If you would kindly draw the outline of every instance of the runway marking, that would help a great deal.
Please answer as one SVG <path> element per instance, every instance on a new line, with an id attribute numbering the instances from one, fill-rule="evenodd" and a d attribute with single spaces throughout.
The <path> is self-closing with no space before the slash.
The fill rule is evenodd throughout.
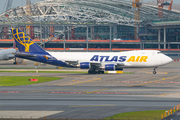
<path id="1" fill-rule="evenodd" d="M 21 93 L 21 91 L 0 91 L 0 93 Z"/>
<path id="2" fill-rule="evenodd" d="M 56 77 L 69 77 L 67 76 L 53 76 Z"/>
<path id="3" fill-rule="evenodd" d="M 120 94 L 118 95 L 123 94 L 121 95 L 126 94 L 130 94 L 126 92 L 96 92 L 92 91 L 94 92 L 49 92 L 52 94 Z M 142 94 L 140 93 L 134 93 L 135 94 Z M 133 94 L 133 93 L 132 93 L 132 94 Z"/>
<path id="4" fill-rule="evenodd" d="M 155 83 L 161 81 L 167 80 L 180 77 L 180 75 L 176 76 L 167 78 L 162 78 L 159 80 L 153 81 L 149 81 L 151 82 L 141 84 L 133 85 L 128 86 L 128 87 L 137 86 L 148 84 Z"/>
<path id="5" fill-rule="evenodd" d="M 48 90 L 42 90 L 36 91 L 32 91 L 22 92 L 25 93 L 33 93 L 44 92 L 57 90 L 62 90 L 60 89 L 50 89 Z"/>
<path id="6" fill-rule="evenodd" d="M 56 94 L 128 94 L 130 93 L 120 92 L 51 92 L 49 93 Z M 133 93 L 136 94 L 142 94 L 140 93 Z"/>
<path id="7" fill-rule="evenodd" d="M 101 107 L 112 106 L 116 106 L 114 105 L 78 105 L 76 106 L 68 106 L 71 107 Z"/>
<path id="8" fill-rule="evenodd" d="M 68 92 L 64 91 L 63 93 L 63 91 L 59 92 L 59 91 L 54 92 L 50 92 L 48 93 L 55 94 L 107 94 L 122 95 L 128 95 L 126 94 L 131 95 L 157 95 L 164 96 L 168 94 L 154 93 L 136 93 L 122 92 L 99 92 L 101 91 L 110 89 L 108 88 L 106 89 L 102 89 L 90 92 L 81 90 L 73 90 L 78 92 Z M 39 90 L 41 91 L 36 91 L 22 92 L 25 93 L 35 93 L 42 92 L 53 91 L 51 90 Z M 56 90 L 68 90 L 69 91 L 73 89 L 53 89 Z M 168 93 L 171 94 L 175 94 L 173 93 Z"/>
<path id="9" fill-rule="evenodd" d="M 98 83 L 102 82 L 106 82 L 117 83 L 151 83 L 147 81 L 93 81 L 96 82 L 100 82 Z M 180 84 L 180 82 L 159 82 L 156 81 L 152 83 L 169 83 L 176 84 Z"/>
<path id="10" fill-rule="evenodd" d="M 32 118 L 33 119 L 38 118 L 38 119 L 42 117 L 49 116 L 55 114 L 61 113 L 65 111 L 0 111 L 0 116 L 3 118 L 17 118 L 21 119 L 26 118 Z"/>
<path id="11" fill-rule="evenodd" d="M 129 89 L 127 90 L 117 90 L 120 91 L 124 91 L 122 92 L 127 91 L 131 92 L 140 91 L 146 91 L 155 92 L 160 91 L 160 92 L 165 90 L 163 89 L 152 89 L 154 90 L 150 89 L 139 89 L 137 90 L 133 89 Z M 173 90 L 167 90 L 170 91 L 175 91 Z M 176 92 L 177 92 L 177 91 L 176 90 Z"/>
<path id="12" fill-rule="evenodd" d="M 40 75 L 31 75 L 34 76 L 42 76 Z"/>
<path id="13" fill-rule="evenodd" d="M 127 92 L 96 92 L 93 94 L 130 94 Z"/>
<path id="14" fill-rule="evenodd" d="M 121 83 L 150 83 L 152 82 L 144 81 L 118 81 Z M 154 81 L 151 83 L 178 83 L 179 85 L 180 82 L 160 82 Z"/>
<path id="15" fill-rule="evenodd" d="M 164 95 L 161 93 L 129 93 L 129 95 Z"/>
<path id="16" fill-rule="evenodd" d="M 46 92 L 52 91 L 65 90 L 70 91 L 74 89 L 50 89 L 48 90 L 42 90 L 36 91 L 32 91 L 22 92 L 25 93 L 33 93 Z M 76 91 L 85 92 L 87 91 L 79 90 L 73 90 Z"/>
<path id="17" fill-rule="evenodd" d="M 76 91 L 81 91 L 79 92 L 49 92 L 51 93 L 55 93 L 58 94 L 56 93 L 63 94 L 90 94 L 95 93 L 93 94 L 98 94 L 98 92 L 110 89 L 108 88 L 104 89 L 102 89 L 90 92 L 86 91 L 78 90 L 73 90 Z M 99 94 L 100 94 L 100 93 L 99 92 Z"/>
<path id="18" fill-rule="evenodd" d="M 71 84 L 59 85 L 60 86 L 73 85 L 75 85 L 85 83 L 92 82 L 97 80 L 101 80 L 101 78 L 97 78 L 95 79 L 82 82 L 75 83 Z"/>
<path id="19" fill-rule="evenodd" d="M 154 74 L 152 72 L 146 71 L 139 71 L 139 73 L 143 73 L 150 74 Z M 157 72 L 157 74 L 169 74 L 166 72 Z"/>
<path id="20" fill-rule="evenodd" d="M 160 96 L 173 95 L 178 95 L 180 93 L 168 93 L 164 94 L 160 95 Z"/>
<path id="21" fill-rule="evenodd" d="M 102 89 L 90 92 L 85 92 L 88 94 L 96 93 L 102 91 L 110 89 L 111 88 L 105 88 L 107 89 Z"/>
<path id="22" fill-rule="evenodd" d="M 49 92 L 55 94 L 55 93 L 58 94 L 56 93 L 63 94 L 84 94 L 86 92 Z"/>

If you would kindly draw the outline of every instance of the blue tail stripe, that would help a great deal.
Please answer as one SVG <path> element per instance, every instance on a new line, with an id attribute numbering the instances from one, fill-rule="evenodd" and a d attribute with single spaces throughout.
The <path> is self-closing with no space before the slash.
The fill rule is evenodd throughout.
<path id="1" fill-rule="evenodd" d="M 39 62 L 47 63 L 48 64 L 60 66 L 67 67 L 67 66 L 71 67 L 73 67 L 64 62 L 60 60 L 58 60 L 54 57 L 49 54 L 49 53 L 44 50 L 32 40 L 29 36 L 25 35 L 25 33 L 18 29 L 12 29 L 12 34 L 16 44 L 19 50 L 18 54 L 15 56 L 22 58 L 31 60 Z"/>
<path id="2" fill-rule="evenodd" d="M 12 34 L 15 41 L 19 50 L 19 52 L 24 52 L 35 53 L 39 53 L 49 55 L 49 53 L 48 53 L 44 50 L 32 40 L 32 39 L 19 29 L 17 27 L 16 29 L 12 29 Z"/>

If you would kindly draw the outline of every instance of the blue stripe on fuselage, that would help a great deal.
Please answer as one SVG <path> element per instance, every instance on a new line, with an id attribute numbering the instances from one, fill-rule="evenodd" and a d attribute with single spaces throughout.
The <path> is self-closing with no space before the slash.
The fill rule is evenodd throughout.
<path id="1" fill-rule="evenodd" d="M 50 59 L 46 59 L 44 56 L 46 55 L 40 54 L 34 54 L 36 53 L 32 54 L 33 53 L 27 55 L 36 55 L 36 57 L 30 57 L 24 56 L 20 56 L 18 57 L 34 61 L 39 62 L 40 62 L 53 65 L 57 66 L 68 67 L 73 67 L 71 66 L 70 66 L 66 63 L 56 59 L 55 58 L 51 56 L 51 58 Z M 15 56 L 17 57 L 19 56 L 18 55 Z"/>

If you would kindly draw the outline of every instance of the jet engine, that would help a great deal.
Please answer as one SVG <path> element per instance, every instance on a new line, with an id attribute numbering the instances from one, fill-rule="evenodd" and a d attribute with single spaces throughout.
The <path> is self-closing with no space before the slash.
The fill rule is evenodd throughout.
<path id="1" fill-rule="evenodd" d="M 113 64 L 108 64 L 106 65 L 105 66 L 105 70 L 108 71 L 123 70 L 123 68 L 120 68 Z"/>
<path id="2" fill-rule="evenodd" d="M 83 69 L 89 69 L 90 67 L 90 63 L 88 62 L 84 62 L 80 63 L 80 68 Z"/>
<path id="3" fill-rule="evenodd" d="M 4 56 L 4 60 L 9 60 L 14 58 L 16 56 L 12 54 L 8 54 Z"/>

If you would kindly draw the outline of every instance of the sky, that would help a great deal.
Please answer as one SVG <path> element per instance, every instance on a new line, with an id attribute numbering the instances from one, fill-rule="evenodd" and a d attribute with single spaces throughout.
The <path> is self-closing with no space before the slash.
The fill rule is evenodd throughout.
<path id="1" fill-rule="evenodd" d="M 13 0 L 13 5 L 12 6 L 13 8 L 18 6 L 22 6 L 26 5 L 26 0 Z M 0 14 L 4 12 L 6 8 L 7 2 L 9 0 L 0 0 Z M 172 3 L 176 4 L 180 4 L 180 0 L 174 0 L 174 2 Z M 33 3 L 40 1 L 44 1 L 42 0 L 31 0 L 32 4 Z M 155 0 L 143 0 L 143 2 L 153 1 L 157 1 Z M 130 0 L 128 0 L 128 1 L 129 1 Z"/>
<path id="2" fill-rule="evenodd" d="M 13 0 L 12 8 L 19 6 L 23 6 L 26 5 L 26 0 Z M 0 0 L 0 14 L 4 12 L 5 12 L 7 3 L 8 0 Z M 31 0 L 31 3 L 34 3 L 40 1 L 44 1 L 42 0 Z"/>

